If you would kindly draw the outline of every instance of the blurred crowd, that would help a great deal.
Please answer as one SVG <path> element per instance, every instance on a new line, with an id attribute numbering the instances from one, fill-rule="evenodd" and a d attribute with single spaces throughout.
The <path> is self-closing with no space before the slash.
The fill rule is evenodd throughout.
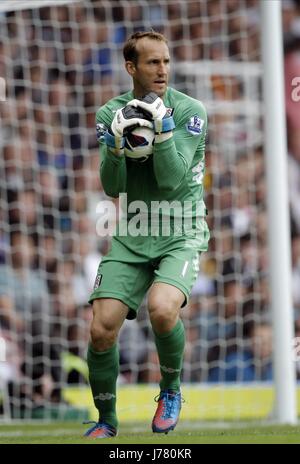
<path id="1" fill-rule="evenodd" d="M 6 81 L 6 101 L 0 101 L 0 168 L 1 172 L 0 229 L 0 338 L 6 342 L 7 363 L 1 367 L 0 375 L 9 382 L 16 406 L 24 409 L 62 401 L 62 388 L 67 383 L 87 382 L 84 372 L 70 362 L 67 369 L 63 361 L 65 354 L 85 359 L 92 310 L 86 302 L 93 285 L 98 264 L 109 248 L 110 238 L 96 236 L 97 204 L 106 198 L 98 176 L 99 156 L 95 130 L 95 111 L 107 100 L 129 89 L 130 82 L 123 70 L 122 46 L 127 37 L 135 31 L 152 28 L 165 34 L 168 39 L 172 58 L 172 86 L 199 98 L 199 87 L 184 72 L 186 62 L 200 65 L 204 61 L 242 63 L 255 66 L 260 60 L 260 17 L 258 0 L 217 0 L 176 2 L 172 0 L 134 1 L 89 0 L 78 4 L 2 13 L 0 17 L 0 77 Z M 271 325 L 267 236 L 266 188 L 261 104 L 254 111 L 247 98 L 243 73 L 223 76 L 220 69 L 206 78 L 203 102 L 208 103 L 209 129 L 207 142 L 205 187 L 211 240 L 209 250 L 201 259 L 201 269 L 188 306 L 182 313 L 187 333 L 183 380 L 187 382 L 272 380 L 272 330 Z M 282 0 L 285 63 L 290 207 L 291 219 L 293 298 L 296 335 L 300 332 L 300 103 L 292 100 L 292 79 L 300 74 L 300 0 Z M 146 299 L 136 321 L 126 322 L 120 336 L 121 364 L 120 382 L 155 382 L 159 377 L 155 349 L 145 308 Z M 254 99 L 261 103 L 261 76 L 257 76 Z M 211 111 L 208 100 L 219 104 Z"/>

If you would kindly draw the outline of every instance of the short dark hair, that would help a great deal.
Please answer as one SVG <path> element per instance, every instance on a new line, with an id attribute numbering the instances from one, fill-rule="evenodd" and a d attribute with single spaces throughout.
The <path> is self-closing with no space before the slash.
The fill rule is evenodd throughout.
<path id="1" fill-rule="evenodd" d="M 131 61 L 137 64 L 138 58 L 138 54 L 137 50 L 136 45 L 139 39 L 145 38 L 145 37 L 150 39 L 163 42 L 167 44 L 168 42 L 165 36 L 162 34 L 153 30 L 149 31 L 139 31 L 135 33 L 128 39 L 124 45 L 123 50 L 123 54 L 125 61 Z"/>

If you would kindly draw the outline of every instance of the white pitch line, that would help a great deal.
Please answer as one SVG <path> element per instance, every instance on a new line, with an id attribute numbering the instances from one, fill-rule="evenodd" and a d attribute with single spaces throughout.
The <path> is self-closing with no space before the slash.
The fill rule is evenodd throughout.
<path id="1" fill-rule="evenodd" d="M 255 433 L 260 434 L 260 426 L 268 426 L 273 425 L 269 422 L 243 422 L 243 421 L 235 423 L 229 422 L 211 422 L 183 421 L 177 425 L 177 431 L 180 432 L 184 431 L 188 433 L 189 432 L 209 433 L 211 429 L 220 430 L 226 430 L 226 432 L 230 431 L 235 434 L 238 432 L 243 433 L 241 430 L 249 428 L 258 429 Z M 48 436 L 49 437 L 66 436 L 70 435 L 74 437 L 83 437 L 79 430 L 75 428 L 70 429 L 62 428 L 48 431 L 38 430 L 23 431 L 19 430 L 6 431 L 0 432 L 0 438 L 11 437 L 44 437 Z M 126 424 L 120 426 L 120 434 L 125 433 L 144 433 L 150 431 L 150 425 L 140 425 L 130 426 Z M 44 425 L 46 426 L 49 424 L 40 424 L 40 428 Z"/>
<path id="2" fill-rule="evenodd" d="M 55 436 L 68 435 L 72 435 L 76 436 L 78 433 L 78 431 L 73 429 L 58 429 L 54 431 L 33 431 L 35 430 L 29 431 L 10 431 L 0 432 L 0 437 L 15 437 L 24 436 L 22 437 L 31 436 Z"/>

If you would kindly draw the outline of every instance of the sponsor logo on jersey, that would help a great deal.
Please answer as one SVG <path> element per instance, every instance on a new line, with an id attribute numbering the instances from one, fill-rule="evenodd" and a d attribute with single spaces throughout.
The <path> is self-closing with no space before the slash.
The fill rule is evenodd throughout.
<path id="1" fill-rule="evenodd" d="M 193 135 L 199 135 L 201 134 L 204 123 L 204 120 L 199 117 L 198 115 L 195 115 L 191 117 L 187 123 L 186 126 L 187 131 Z"/>

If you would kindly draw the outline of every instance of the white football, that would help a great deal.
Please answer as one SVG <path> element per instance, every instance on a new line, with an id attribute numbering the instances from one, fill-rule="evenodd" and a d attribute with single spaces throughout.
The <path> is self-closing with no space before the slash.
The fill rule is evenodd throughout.
<path id="1" fill-rule="evenodd" d="M 144 161 L 153 153 L 153 149 L 154 137 L 155 135 L 153 130 L 149 128 L 145 127 L 137 127 L 127 134 L 125 141 L 125 147 L 124 151 L 126 156 L 132 159 L 140 161 Z"/>

